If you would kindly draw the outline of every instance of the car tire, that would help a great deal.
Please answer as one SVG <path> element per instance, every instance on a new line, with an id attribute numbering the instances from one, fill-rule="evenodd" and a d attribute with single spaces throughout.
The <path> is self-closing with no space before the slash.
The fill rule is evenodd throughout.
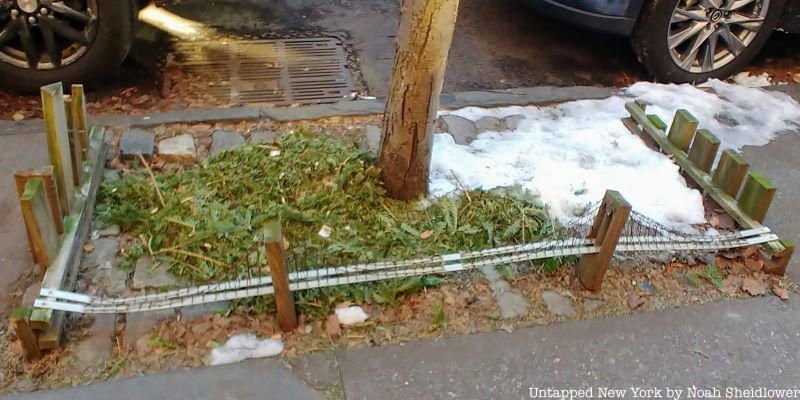
<path id="1" fill-rule="evenodd" d="M 31 93 L 38 91 L 41 86 L 60 81 L 67 85 L 74 83 L 83 83 L 91 86 L 109 75 L 125 59 L 130 47 L 133 33 L 134 9 L 130 0 L 97 0 L 97 26 L 93 41 L 89 44 L 85 54 L 71 63 L 55 69 L 45 70 L 34 70 L 22 68 L 5 62 L 0 61 L 0 87 L 8 88 L 22 92 Z"/>
<path id="2" fill-rule="evenodd" d="M 763 47 L 781 19 L 785 4 L 785 0 L 770 0 L 763 22 L 750 43 L 746 46 L 742 52 L 725 65 L 707 72 L 691 72 L 678 65 L 671 54 L 667 39 L 673 15 L 677 6 L 681 0 L 650 0 L 645 5 L 636 26 L 632 39 L 634 50 L 639 60 L 656 79 L 663 82 L 688 83 L 700 83 L 712 78 L 727 78 L 747 66 Z"/>

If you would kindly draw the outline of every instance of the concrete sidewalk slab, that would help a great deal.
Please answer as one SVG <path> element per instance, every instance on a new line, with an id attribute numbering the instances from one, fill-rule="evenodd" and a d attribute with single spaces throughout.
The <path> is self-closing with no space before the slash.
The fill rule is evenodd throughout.
<path id="1" fill-rule="evenodd" d="M 14 183 L 13 172 L 17 170 L 35 168 L 49 163 L 45 137 L 43 133 L 35 134 L 6 135 L 0 136 L 0 149 L 2 153 L 0 159 L 0 315 L 12 308 L 9 299 L 15 282 L 34 266 L 28 247 L 27 235 L 19 206 L 19 202 Z"/>
<path id="2" fill-rule="evenodd" d="M 632 387 L 685 388 L 694 385 L 701 388 L 756 387 L 800 389 L 796 364 L 800 355 L 800 317 L 795 303 L 781 303 L 775 297 L 697 306 L 604 319 L 569 323 L 518 330 L 512 333 L 496 332 L 395 346 L 343 352 L 338 356 L 347 400 L 381 399 L 529 399 L 529 388 L 582 389 L 606 387 L 624 389 Z"/>
<path id="3" fill-rule="evenodd" d="M 204 368 L 139 377 L 61 390 L 40 392 L 7 397 L 11 399 L 61 400 L 65 399 L 76 400 L 150 399 L 167 400 L 241 400 L 248 399 L 271 400 L 324 400 L 324 397 L 310 389 L 276 358 L 268 360 L 250 360 L 240 363 L 217 367 Z"/>

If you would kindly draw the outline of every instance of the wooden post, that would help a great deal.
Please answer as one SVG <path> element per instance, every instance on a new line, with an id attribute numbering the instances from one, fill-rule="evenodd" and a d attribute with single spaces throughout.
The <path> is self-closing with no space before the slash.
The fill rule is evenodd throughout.
<path id="1" fill-rule="evenodd" d="M 20 200 L 20 205 L 23 217 L 27 230 L 31 248 L 35 261 L 43 267 L 48 268 L 54 260 L 59 250 L 59 237 L 52 219 L 52 214 L 42 178 L 32 178 L 26 183 L 24 192 Z"/>
<path id="2" fill-rule="evenodd" d="M 691 143 L 698 125 L 698 120 L 686 110 L 680 108 L 676 113 L 669 131 L 668 136 L 669 141 L 682 151 L 687 152 Z"/>
<path id="3" fill-rule="evenodd" d="M 291 291 L 289 285 L 288 273 L 284 254 L 283 239 L 279 220 L 268 223 L 265 229 L 265 234 L 267 257 L 272 279 L 279 323 L 280 328 L 285 332 L 291 331 L 297 328 L 298 323 L 294 299 Z"/>
<path id="4" fill-rule="evenodd" d="M 762 224 L 773 199 L 777 189 L 773 182 L 761 173 L 751 171 L 748 175 L 740 194 L 737 203 L 740 209 L 751 218 Z"/>
<path id="5" fill-rule="evenodd" d="M 588 238 L 595 239 L 595 243 L 599 248 L 599 253 L 583 255 L 577 264 L 576 271 L 578 277 L 585 288 L 594 291 L 599 290 L 620 237 L 627 222 L 631 209 L 630 205 L 619 192 L 610 190 L 606 193 L 591 230 Z"/>
<path id="6" fill-rule="evenodd" d="M 771 255 L 765 262 L 763 272 L 773 274 L 784 276 L 794 251 L 795 247 L 792 241 L 784 239 L 780 241 L 780 242 L 784 249 L 781 251 Z"/>
<path id="7" fill-rule="evenodd" d="M 57 190 L 53 174 L 53 167 L 49 165 L 35 169 L 22 171 L 14 171 L 15 181 L 18 196 L 21 198 L 24 194 L 25 186 L 30 179 L 35 178 L 42 178 L 44 182 L 44 186 L 48 201 L 50 205 L 50 209 L 57 234 L 62 234 L 64 229 L 63 224 L 63 219 L 60 208 L 60 204 Z"/>
<path id="8" fill-rule="evenodd" d="M 717 154 L 720 144 L 720 140 L 707 129 L 699 129 L 689 151 L 689 159 L 701 170 L 707 173 L 710 172 Z"/>
<path id="9" fill-rule="evenodd" d="M 403 0 L 402 5 L 402 16 L 399 30 L 390 91 L 383 120 L 384 128 L 380 156 L 380 164 L 386 189 L 391 196 L 398 199 L 410 199 L 426 194 L 433 136 L 433 122 L 439 107 L 439 99 L 460 0 Z"/>
<path id="10" fill-rule="evenodd" d="M 69 136 L 64 104 L 62 83 L 55 83 L 41 88 L 41 93 L 50 161 L 53 166 L 63 215 L 70 214 L 75 189 L 71 161 L 72 157 L 70 153 Z"/>
<path id="11" fill-rule="evenodd" d="M 78 142 L 82 151 L 82 159 L 87 161 L 89 144 L 88 131 L 86 116 L 86 101 L 83 84 L 73 84 L 71 87 L 71 111 L 74 134 L 78 139 Z"/>
<path id="12" fill-rule="evenodd" d="M 41 356 L 41 352 L 38 343 L 37 336 L 32 329 L 29 323 L 29 319 L 31 311 L 29 307 L 21 307 L 14 310 L 12 317 L 12 324 L 14 331 L 20 342 L 25 359 L 29 361 L 35 360 Z"/>
<path id="13" fill-rule="evenodd" d="M 729 149 L 722 152 L 718 165 L 713 175 L 712 182 L 720 188 L 725 193 L 732 197 L 736 197 L 749 167 L 748 163 L 738 154 L 732 150 Z"/>
<path id="14" fill-rule="evenodd" d="M 72 172 L 73 176 L 73 182 L 76 187 L 80 187 L 82 175 L 83 157 L 81 145 L 75 131 L 74 127 L 72 111 L 72 103 L 71 96 L 65 94 L 64 99 L 65 113 L 68 130 L 69 151 L 71 159 Z"/>

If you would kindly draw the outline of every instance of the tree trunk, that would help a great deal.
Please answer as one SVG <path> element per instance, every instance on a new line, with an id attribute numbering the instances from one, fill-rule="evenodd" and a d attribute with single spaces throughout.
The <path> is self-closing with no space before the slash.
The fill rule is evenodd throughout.
<path id="1" fill-rule="evenodd" d="M 459 0 L 403 0 L 401 22 L 399 30 L 390 92 L 384 115 L 384 130 L 381 147 L 380 160 L 385 186 L 392 197 L 404 200 L 426 194 L 433 136 L 433 122 L 437 113 L 442 85 L 457 15 Z"/>

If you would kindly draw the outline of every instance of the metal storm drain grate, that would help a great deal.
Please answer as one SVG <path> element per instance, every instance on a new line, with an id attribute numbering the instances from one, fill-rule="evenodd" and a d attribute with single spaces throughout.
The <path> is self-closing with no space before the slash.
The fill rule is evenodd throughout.
<path id="1" fill-rule="evenodd" d="M 168 59 L 168 65 L 180 67 L 184 72 L 206 79 L 208 93 L 220 100 L 241 103 L 256 103 L 267 102 L 279 105 L 329 103 L 351 95 L 353 88 L 351 76 L 346 68 L 345 53 L 341 42 L 334 38 L 308 38 L 302 39 L 236 41 L 176 42 L 174 54 Z"/>

